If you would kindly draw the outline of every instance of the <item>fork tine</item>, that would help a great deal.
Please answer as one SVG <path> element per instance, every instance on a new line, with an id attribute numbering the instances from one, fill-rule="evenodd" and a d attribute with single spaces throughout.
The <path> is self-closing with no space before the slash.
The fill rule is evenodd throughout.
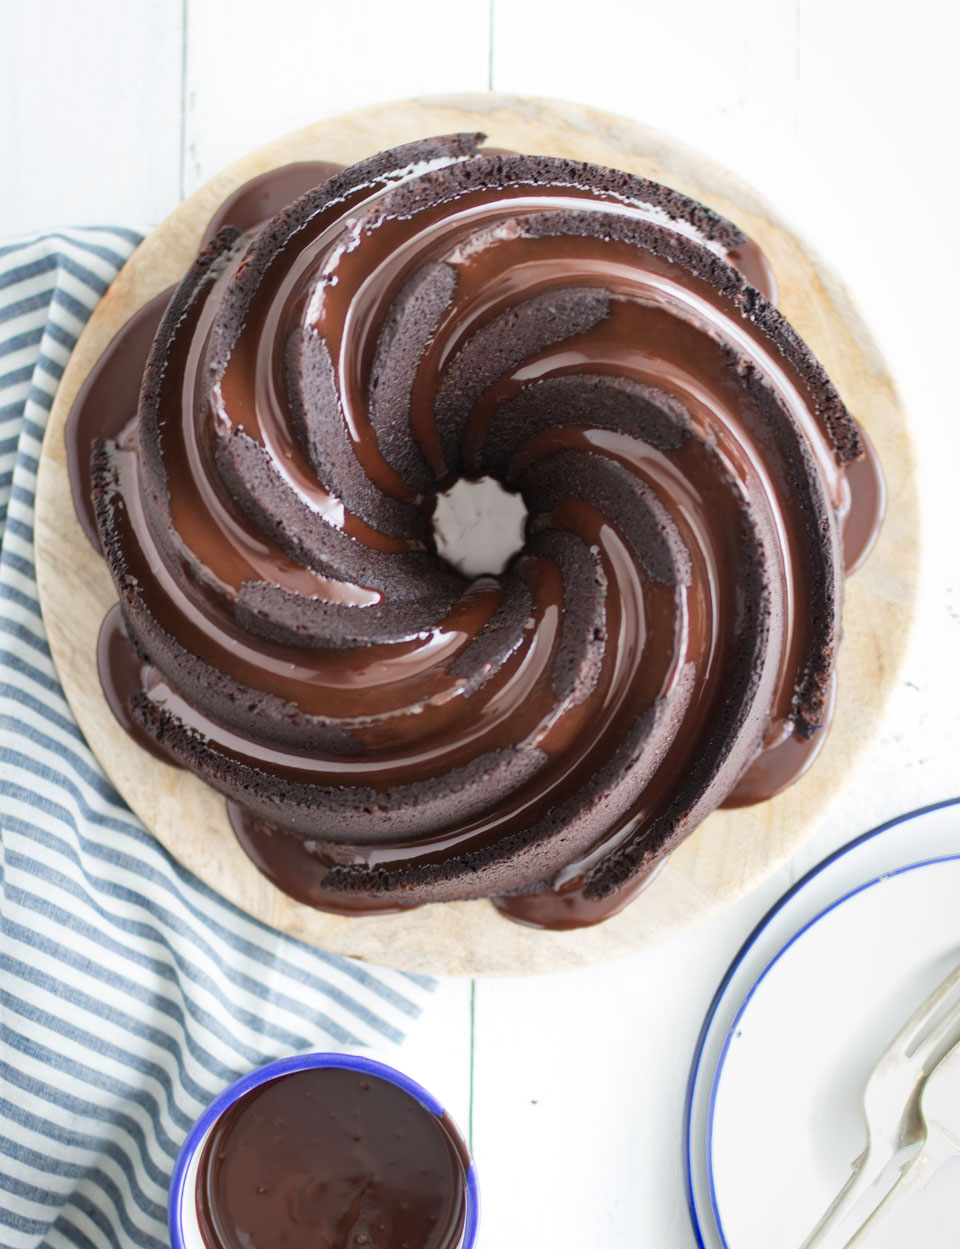
<path id="1" fill-rule="evenodd" d="M 949 997 L 952 991 L 960 985 L 960 965 L 958 965 L 940 984 L 911 1017 L 895 1039 L 895 1043 L 904 1037 L 904 1052 L 909 1059 L 922 1050 L 926 1056 L 944 1035 L 960 1011 L 960 997 L 954 1006 L 937 1016 L 940 1007 Z"/>
<path id="2" fill-rule="evenodd" d="M 960 963 L 938 985 L 926 1000 L 922 1002 L 891 1041 L 877 1067 L 892 1053 L 899 1049 L 906 1058 L 914 1058 L 922 1050 L 926 1055 L 954 1021 L 960 1007 L 960 997 L 953 1007 L 940 1014 L 940 1008 L 960 982 Z"/>

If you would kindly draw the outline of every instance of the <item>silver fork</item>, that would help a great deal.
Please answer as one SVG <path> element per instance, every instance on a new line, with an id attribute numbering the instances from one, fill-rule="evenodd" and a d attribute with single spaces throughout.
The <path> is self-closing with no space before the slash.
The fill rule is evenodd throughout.
<path id="1" fill-rule="evenodd" d="M 956 1042 L 924 1081 L 919 1101 L 919 1114 L 926 1130 L 921 1148 L 903 1168 L 899 1176 L 881 1201 L 847 1243 L 844 1249 L 856 1249 L 908 1198 L 925 1186 L 939 1167 L 950 1158 L 960 1153 L 960 1043 Z"/>
<path id="2" fill-rule="evenodd" d="M 854 1162 L 851 1176 L 799 1249 L 824 1249 L 831 1236 L 864 1193 L 876 1182 L 895 1155 L 904 1147 L 929 1139 L 921 1109 L 921 1091 L 960 1028 L 960 997 L 950 1005 L 950 1000 L 960 985 L 960 965 L 949 974 L 903 1025 L 869 1076 L 864 1093 L 864 1109 L 868 1132 L 866 1149 Z M 907 1176 L 924 1174 L 924 1166 L 916 1167 L 923 1155 L 923 1148 L 904 1169 L 891 1194 L 906 1180 L 903 1196 L 918 1183 Z M 853 1246 L 882 1207 L 882 1202 L 848 1244 Z M 941 1082 L 934 1086 L 934 1098 Z M 931 1142 L 931 1151 L 940 1148 Z"/>

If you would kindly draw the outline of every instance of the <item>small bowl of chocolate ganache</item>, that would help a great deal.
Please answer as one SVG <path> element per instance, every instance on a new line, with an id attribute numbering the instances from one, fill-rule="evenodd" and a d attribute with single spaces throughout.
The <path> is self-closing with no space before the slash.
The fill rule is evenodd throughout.
<path id="1" fill-rule="evenodd" d="M 282 1059 L 251 1072 L 224 1091 L 207 1109 L 188 1134 L 174 1169 L 168 1202 L 171 1249 L 474 1249 L 477 1235 L 479 1207 L 475 1169 L 467 1145 L 448 1114 L 428 1091 L 399 1071 L 368 1058 L 339 1053 L 313 1053 Z"/>

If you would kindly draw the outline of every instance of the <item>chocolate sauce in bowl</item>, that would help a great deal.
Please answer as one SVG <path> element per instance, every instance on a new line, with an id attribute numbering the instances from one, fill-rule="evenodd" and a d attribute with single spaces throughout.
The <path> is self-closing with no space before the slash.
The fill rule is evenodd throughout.
<path id="1" fill-rule="evenodd" d="M 380 1077 L 345 1068 L 317 1067 L 283 1075 L 246 1093 L 217 1120 L 203 1148 L 195 1186 L 200 1233 L 207 1249 L 459 1249 L 465 1224 L 468 1152 L 450 1118 L 432 1113 L 406 1091 Z"/>

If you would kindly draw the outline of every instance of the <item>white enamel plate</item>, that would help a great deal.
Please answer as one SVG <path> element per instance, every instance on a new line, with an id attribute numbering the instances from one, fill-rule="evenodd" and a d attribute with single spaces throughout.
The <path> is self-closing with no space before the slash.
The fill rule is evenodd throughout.
<path id="1" fill-rule="evenodd" d="M 951 802 L 892 822 L 843 848 L 796 885 L 758 926 L 732 964 L 705 1021 L 691 1075 L 687 1127 L 688 1194 L 698 1240 L 707 1249 L 797 1249 L 846 1179 L 866 1137 L 860 1100 L 868 1074 L 902 1023 L 960 958 L 960 805 Z M 905 1206 L 875 1238 L 876 1249 L 913 1244 L 929 1249 L 956 1247 L 960 1159 L 946 1165 L 921 1195 Z"/>

